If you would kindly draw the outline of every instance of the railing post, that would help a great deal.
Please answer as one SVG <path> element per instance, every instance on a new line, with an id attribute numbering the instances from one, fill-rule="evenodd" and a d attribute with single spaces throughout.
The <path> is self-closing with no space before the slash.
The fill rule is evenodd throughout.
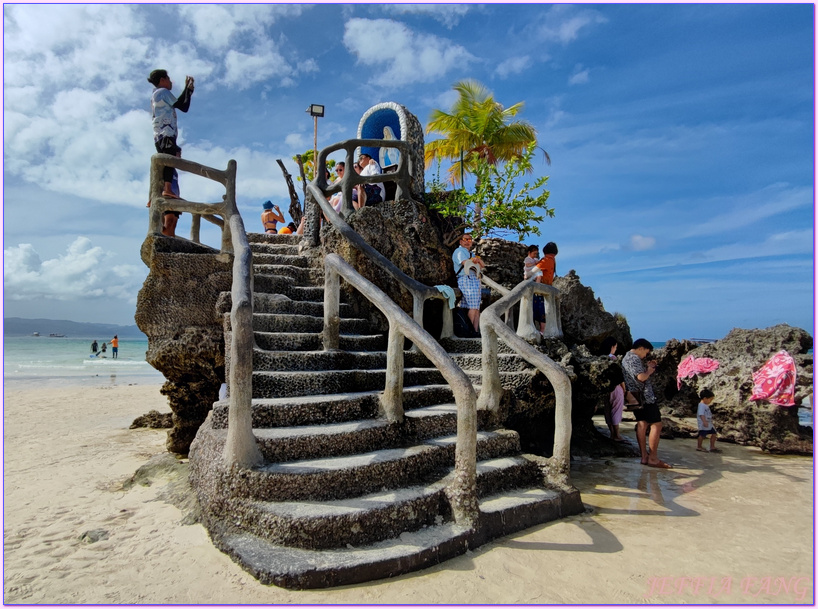
<path id="1" fill-rule="evenodd" d="M 532 340 L 540 337 L 539 331 L 535 328 L 533 320 L 533 290 L 528 288 L 524 293 L 520 301 L 519 317 L 518 322 L 517 335 L 526 340 Z"/>
<path id="2" fill-rule="evenodd" d="M 161 233 L 162 229 L 162 214 L 155 201 L 162 191 L 162 166 L 155 154 L 151 160 L 149 195 L 149 199 L 151 202 L 151 209 L 149 215 L 149 234 Z"/>
<path id="3" fill-rule="evenodd" d="M 441 339 L 453 337 L 453 314 L 449 306 L 448 300 L 444 299 L 443 303 L 442 320 Z"/>
<path id="4" fill-rule="evenodd" d="M 499 373 L 498 350 L 498 339 L 495 330 L 489 325 L 483 325 L 481 329 L 482 339 L 482 375 L 481 388 L 477 403 L 477 409 L 498 412 L 503 390 Z"/>
<path id="5" fill-rule="evenodd" d="M 452 509 L 455 522 L 462 526 L 473 526 L 477 523 L 479 516 L 479 507 L 476 480 L 477 442 L 476 433 L 477 423 L 476 410 L 473 400 L 470 404 L 465 400 L 457 400 L 457 437 L 455 451 L 455 464 L 453 480 L 447 489 L 446 494 Z"/>
<path id="6" fill-rule="evenodd" d="M 252 282 L 252 253 L 248 246 L 239 247 L 234 257 L 231 320 L 230 369 L 230 402 L 228 414 L 228 433 L 222 457 L 228 466 L 251 467 L 262 462 L 263 458 L 256 442 L 252 427 L 252 393 L 253 351 L 254 340 L 253 331 Z M 233 226 L 237 234 L 243 233 L 245 227 L 239 214 L 230 215 L 229 225 Z"/>
<path id="7" fill-rule="evenodd" d="M 325 350 L 332 350 L 339 349 L 340 333 L 340 278 L 338 273 L 334 269 L 325 264 L 324 305 L 324 317 L 323 346 Z"/>
<path id="8" fill-rule="evenodd" d="M 388 421 L 393 422 L 401 422 L 403 418 L 403 391 L 404 357 L 403 347 L 404 337 L 395 323 L 391 323 L 388 337 L 385 388 L 381 400 L 381 406 Z"/>
<path id="9" fill-rule="evenodd" d="M 192 214 L 191 227 L 190 238 L 192 242 L 196 243 L 200 243 L 200 234 L 201 216 L 198 214 Z"/>

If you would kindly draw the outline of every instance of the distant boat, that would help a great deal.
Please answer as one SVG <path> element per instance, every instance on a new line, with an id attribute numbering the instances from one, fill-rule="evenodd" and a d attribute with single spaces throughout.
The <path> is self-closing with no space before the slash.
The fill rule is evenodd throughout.
<path id="1" fill-rule="evenodd" d="M 66 337 L 66 335 L 57 333 L 51 333 L 50 332 L 49 337 Z"/>
<path id="2" fill-rule="evenodd" d="M 35 331 L 36 332 L 33 332 L 32 336 L 39 337 L 40 335 L 40 333 Z"/>

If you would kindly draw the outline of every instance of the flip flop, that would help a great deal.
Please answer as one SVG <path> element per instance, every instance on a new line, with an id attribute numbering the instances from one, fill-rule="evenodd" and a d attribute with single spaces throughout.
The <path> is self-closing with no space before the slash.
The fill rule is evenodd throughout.
<path id="1" fill-rule="evenodd" d="M 706 449 L 702 448 L 697 448 L 696 451 L 701 452 L 709 452 Z"/>
<path id="2" fill-rule="evenodd" d="M 624 443 L 628 441 L 626 438 L 614 438 L 613 441 L 616 442 L 620 443 Z"/>
<path id="3" fill-rule="evenodd" d="M 673 467 L 672 466 L 662 461 L 658 461 L 660 462 L 654 464 L 650 463 L 645 463 L 646 466 L 657 468 L 666 469 L 670 469 Z"/>
<path id="4" fill-rule="evenodd" d="M 715 448 L 711 450 L 708 452 L 715 453 L 722 453 L 722 450 L 717 448 Z"/>

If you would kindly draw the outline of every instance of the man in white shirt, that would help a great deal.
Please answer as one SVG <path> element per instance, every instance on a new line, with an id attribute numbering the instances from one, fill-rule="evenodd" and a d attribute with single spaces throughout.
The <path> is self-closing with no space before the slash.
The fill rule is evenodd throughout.
<path id="1" fill-rule="evenodd" d="M 358 161 L 359 165 L 363 168 L 360 174 L 362 176 L 371 176 L 383 174 L 379 164 L 367 154 L 362 152 L 359 157 Z M 385 189 L 382 183 L 377 183 L 373 185 L 378 187 L 380 195 L 380 201 L 376 200 L 372 193 L 367 192 L 367 203 L 378 203 L 385 200 Z"/>

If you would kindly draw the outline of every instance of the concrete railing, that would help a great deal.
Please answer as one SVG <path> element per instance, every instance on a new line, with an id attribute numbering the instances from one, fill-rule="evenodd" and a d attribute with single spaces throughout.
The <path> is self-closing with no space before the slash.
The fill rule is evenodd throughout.
<path id="1" fill-rule="evenodd" d="M 230 159 L 226 170 L 218 170 L 188 160 L 165 154 L 156 154 L 151 157 L 150 188 L 149 198 L 151 202 L 149 225 L 149 234 L 161 233 L 163 212 L 168 211 L 188 212 L 192 214 L 191 233 L 190 240 L 200 244 L 200 226 L 202 217 L 222 228 L 221 253 L 232 253 L 231 229 L 222 218 L 226 218 L 230 205 L 228 201 L 229 195 L 232 191 L 232 207 L 237 210 L 235 204 L 236 162 Z M 224 186 L 227 192 L 221 203 L 201 203 L 180 199 L 166 199 L 161 196 L 164 182 L 162 169 L 167 166 L 172 167 L 218 182 Z"/>
<path id="2" fill-rule="evenodd" d="M 223 455 L 226 466 L 252 467 L 263 461 L 252 430 L 252 360 L 254 343 L 253 328 L 253 294 L 252 253 L 236 202 L 236 160 L 229 160 L 227 169 L 223 171 L 207 167 L 191 161 L 164 154 L 156 154 L 151 159 L 150 192 L 151 203 L 149 234 L 161 232 L 163 211 L 191 212 L 194 219 L 191 240 L 198 242 L 199 221 L 202 216 L 222 228 L 221 253 L 233 254 L 232 304 L 231 313 L 230 370 L 229 374 L 230 402 L 228 414 L 228 433 Z M 161 196 L 163 182 L 162 171 L 165 166 L 171 166 L 218 182 L 224 186 L 226 192 L 222 202 L 213 204 L 193 202 L 182 199 L 166 199 Z"/>
<path id="3" fill-rule="evenodd" d="M 409 292 L 413 299 L 413 318 L 422 328 L 425 301 L 429 299 L 444 300 L 441 339 L 453 336 L 453 325 L 452 314 L 442 293 L 434 287 L 423 284 L 402 271 L 391 261 L 365 241 L 346 221 L 343 217 L 347 208 L 351 214 L 351 191 L 356 184 L 390 181 L 397 181 L 396 199 L 401 198 L 403 192 L 408 193 L 408 186 L 410 179 L 406 164 L 409 157 L 408 146 L 405 142 L 392 140 L 349 140 L 321 150 L 318 162 L 318 175 L 323 176 L 326 170 L 326 158 L 329 153 L 342 148 L 347 152 L 346 166 L 351 168 L 353 163 L 352 155 L 358 146 L 378 146 L 387 144 L 401 150 L 397 171 L 373 176 L 360 176 L 353 170 L 346 171 L 341 183 L 328 188 L 325 180 L 315 180 L 306 186 L 321 212 L 340 234 Z M 325 196 L 339 191 L 343 193 L 344 201 L 341 214 L 335 211 Z M 320 213 L 307 213 L 308 222 L 320 222 Z M 319 231 L 314 226 L 312 233 L 317 241 L 312 246 L 318 245 L 317 238 Z"/>
<path id="4" fill-rule="evenodd" d="M 531 322 L 533 298 L 534 293 L 542 294 L 548 298 L 547 302 L 558 303 L 559 291 L 555 288 L 530 279 L 523 282 L 481 313 L 482 353 L 482 384 L 477 408 L 497 412 L 503 391 L 499 371 L 498 348 L 498 338 L 502 339 L 514 351 L 544 374 L 553 387 L 556 401 L 553 455 L 548 461 L 548 475 L 551 482 L 559 484 L 570 484 L 570 442 L 572 430 L 571 417 L 571 400 L 572 392 L 570 380 L 565 370 L 550 358 L 526 342 L 528 325 L 535 331 Z M 501 320 L 501 316 L 521 300 L 519 330 L 515 333 Z"/>
<path id="5" fill-rule="evenodd" d="M 438 369 L 452 389 L 457 407 L 457 437 L 455 455 L 455 474 L 447 492 L 457 524 L 470 526 L 476 523 L 478 508 L 476 489 L 476 435 L 477 427 L 475 391 L 469 379 L 434 338 L 410 317 L 380 289 L 362 276 L 348 263 L 336 254 L 328 254 L 325 258 L 324 319 L 324 350 L 338 349 L 340 338 L 340 277 L 356 289 L 382 312 L 389 322 L 385 389 L 381 399 L 381 407 L 384 415 L 390 422 L 402 422 L 403 416 L 404 337 L 409 339 Z"/>

